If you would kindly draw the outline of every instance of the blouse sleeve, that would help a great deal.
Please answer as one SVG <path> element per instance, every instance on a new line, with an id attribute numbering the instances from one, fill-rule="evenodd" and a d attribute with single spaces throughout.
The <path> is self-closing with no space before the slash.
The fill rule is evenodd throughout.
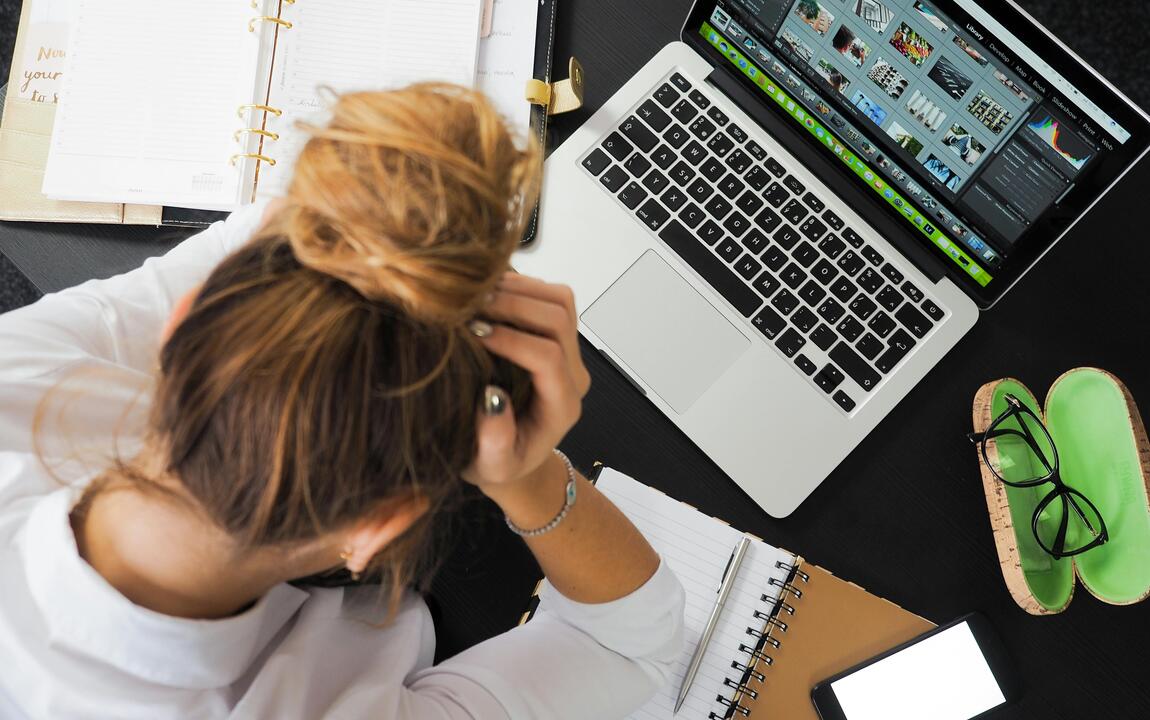
<path id="1" fill-rule="evenodd" d="M 606 604 L 581 604 L 565 597 L 545 582 L 538 612 L 529 623 L 474 647 L 442 663 L 411 676 L 404 718 L 624 718 L 651 698 L 668 679 L 683 644 L 684 592 L 677 578 L 664 562 L 645 584 L 626 597 Z"/>

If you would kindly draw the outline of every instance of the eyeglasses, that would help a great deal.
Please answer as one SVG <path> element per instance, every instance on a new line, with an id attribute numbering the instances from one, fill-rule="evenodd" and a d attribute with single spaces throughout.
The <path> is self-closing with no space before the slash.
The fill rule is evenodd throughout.
<path id="1" fill-rule="evenodd" d="M 1032 530 L 1040 547 L 1056 559 L 1080 554 L 1108 542 L 1108 533 L 1103 518 L 1094 504 L 1081 493 L 1063 482 L 1059 473 L 1059 457 L 1053 440 L 1042 420 L 1013 394 L 1005 394 L 1007 407 L 990 425 L 985 432 L 967 435 L 971 442 L 979 446 L 982 459 L 999 482 L 1015 488 L 1037 488 L 1049 482 L 1053 487 L 1036 505 L 1032 518 Z"/>

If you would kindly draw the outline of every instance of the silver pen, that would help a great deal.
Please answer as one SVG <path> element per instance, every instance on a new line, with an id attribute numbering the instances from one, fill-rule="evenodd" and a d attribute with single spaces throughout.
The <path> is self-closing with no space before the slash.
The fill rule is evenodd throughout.
<path id="1" fill-rule="evenodd" d="M 750 538 L 744 535 L 733 550 L 723 577 L 712 611 L 692 657 L 678 695 L 674 710 L 677 714 L 689 692 L 726 601 L 733 586 L 737 574 L 750 543 Z"/>

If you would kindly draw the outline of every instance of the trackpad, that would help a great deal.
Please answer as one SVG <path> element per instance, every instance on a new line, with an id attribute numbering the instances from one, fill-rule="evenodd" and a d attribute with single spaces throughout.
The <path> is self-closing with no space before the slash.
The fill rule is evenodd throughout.
<path id="1" fill-rule="evenodd" d="M 649 250 L 582 314 L 582 320 L 648 385 L 679 414 L 685 413 L 694 403 L 750 346 L 749 340 L 655 252 Z"/>

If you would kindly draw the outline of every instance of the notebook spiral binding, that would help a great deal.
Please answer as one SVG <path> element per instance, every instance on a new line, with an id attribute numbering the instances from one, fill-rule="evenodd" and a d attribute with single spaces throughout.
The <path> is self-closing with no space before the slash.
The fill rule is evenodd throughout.
<path id="1" fill-rule="evenodd" d="M 731 668 L 740 672 L 739 676 L 724 678 L 724 686 L 735 691 L 730 699 L 718 694 L 715 701 L 724 707 L 708 714 L 708 720 L 729 720 L 737 715 L 741 717 L 749 717 L 752 711 L 741 702 L 743 698 L 756 699 L 760 691 L 752 687 L 751 683 L 762 684 L 767 679 L 763 669 L 772 665 L 774 661 L 767 648 L 778 649 L 783 642 L 774 633 L 787 633 L 789 621 L 778 617 L 783 613 L 789 618 L 797 614 L 793 600 L 801 599 L 804 590 L 795 584 L 809 582 L 809 575 L 795 566 L 777 560 L 775 569 L 783 572 L 783 577 L 773 577 L 768 580 L 769 585 L 779 588 L 778 598 L 774 598 L 767 594 L 761 595 L 761 600 L 768 605 L 765 609 L 755 611 L 752 616 L 763 623 L 759 628 L 747 626 L 746 633 L 754 642 L 739 644 L 739 651 L 747 655 L 746 662 L 732 661 Z M 791 602 L 784 600 L 789 594 Z"/>
<path id="2" fill-rule="evenodd" d="M 282 116 L 282 110 L 263 104 L 245 104 L 237 107 L 237 116 L 243 120 L 247 111 L 263 112 L 263 121 L 259 126 L 241 127 L 234 132 L 234 139 L 238 144 L 253 136 L 259 137 L 257 152 L 241 152 L 233 154 L 229 159 L 229 163 L 234 166 L 239 160 L 252 159 L 258 163 L 262 162 L 271 167 L 276 166 L 276 160 L 264 152 L 264 142 L 273 142 L 279 139 L 279 134 L 265 130 L 268 113 L 278 117 Z M 248 32 L 255 32 L 258 23 L 274 24 L 276 32 L 293 28 L 293 23 L 281 17 L 279 8 L 276 15 L 261 15 L 253 17 L 248 21 Z M 281 10 L 283 5 L 293 5 L 297 0 L 282 0 L 277 4 Z M 251 7 L 258 10 L 261 0 L 251 0 Z"/>

